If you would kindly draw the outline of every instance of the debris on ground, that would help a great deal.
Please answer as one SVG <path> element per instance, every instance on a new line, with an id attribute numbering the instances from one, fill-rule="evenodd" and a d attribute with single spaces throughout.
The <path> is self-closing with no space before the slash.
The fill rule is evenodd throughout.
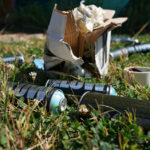
<path id="1" fill-rule="evenodd" d="M 143 86 L 147 86 L 150 87 L 150 68 L 148 67 L 142 67 L 136 66 L 134 67 L 126 67 L 124 70 L 124 76 L 127 81 L 131 84 L 135 84 L 135 80 L 136 81 Z"/>
<path id="2" fill-rule="evenodd" d="M 46 70 L 52 70 L 61 64 L 63 67 L 65 63 L 71 74 L 75 73 L 76 76 L 80 76 L 91 77 L 93 72 L 87 68 L 93 68 L 93 64 L 96 64 L 96 66 L 100 75 L 107 74 L 108 68 L 110 47 L 111 31 L 115 28 L 122 25 L 128 18 L 113 18 L 115 11 L 111 10 L 106 10 L 101 8 L 94 5 L 85 6 L 82 2 L 80 7 L 74 9 L 69 11 L 61 11 L 56 9 L 56 5 L 52 14 L 49 26 L 48 27 L 47 38 L 44 57 L 45 67 Z M 96 15 L 97 19 L 95 21 L 94 18 Z M 88 62 L 88 65 L 84 65 L 84 64 Z M 75 70 L 73 73 L 72 70 Z"/>
<path id="3" fill-rule="evenodd" d="M 9 95 L 15 97 L 19 99 L 19 98 L 24 97 L 26 104 L 30 99 L 30 102 L 33 102 L 33 100 L 37 100 L 41 105 L 42 106 L 46 106 L 46 108 L 48 111 L 52 111 L 53 113 L 57 113 L 61 112 L 65 110 L 67 106 L 67 101 L 65 97 L 63 92 L 59 89 L 56 89 L 48 87 L 34 85 L 21 83 L 20 84 L 13 82 L 9 82 L 8 85 L 8 91 Z"/>
<path id="4" fill-rule="evenodd" d="M 110 52 L 111 58 L 118 59 L 121 57 L 119 56 L 124 56 L 134 54 L 132 53 L 137 53 L 146 52 L 150 51 L 150 44 L 148 43 L 146 44 L 142 44 L 128 47 L 124 48 L 117 49 Z"/>

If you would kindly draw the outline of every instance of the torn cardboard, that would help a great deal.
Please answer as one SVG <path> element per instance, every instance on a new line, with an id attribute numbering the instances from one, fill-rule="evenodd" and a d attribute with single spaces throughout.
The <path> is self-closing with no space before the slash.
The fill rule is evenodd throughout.
<path id="1" fill-rule="evenodd" d="M 71 68 L 70 63 L 80 69 L 85 69 L 82 67 L 85 62 L 91 63 L 95 63 L 99 72 L 100 75 L 103 75 L 107 73 L 108 69 L 109 58 L 110 46 L 111 30 L 117 27 L 122 25 L 127 19 L 128 18 L 118 18 L 112 19 L 113 15 L 114 17 L 115 11 L 109 10 L 103 10 L 105 11 L 104 16 L 104 24 L 97 27 L 91 32 L 82 32 L 82 31 L 79 27 L 73 15 L 73 11 L 60 11 L 55 8 L 54 8 L 48 29 L 47 36 L 46 48 L 44 56 L 45 65 L 45 69 L 48 70 L 59 64 L 63 62 L 69 62 L 69 66 L 67 66 Z M 84 75 L 82 74 L 77 74 L 80 75 Z"/>

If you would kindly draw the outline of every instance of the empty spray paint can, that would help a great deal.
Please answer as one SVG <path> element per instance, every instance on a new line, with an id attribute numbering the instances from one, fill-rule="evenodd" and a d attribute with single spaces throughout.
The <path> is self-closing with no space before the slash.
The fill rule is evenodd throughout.
<path id="1" fill-rule="evenodd" d="M 116 41 L 117 43 L 122 42 L 126 42 L 135 44 L 139 43 L 139 40 L 137 39 L 132 38 L 128 37 L 116 37 L 112 36 L 111 39 L 111 41 Z"/>
<path id="2" fill-rule="evenodd" d="M 106 94 L 113 95 L 117 95 L 117 94 L 114 88 L 110 85 L 99 83 L 90 83 L 74 81 L 60 80 L 48 80 L 46 84 L 46 87 L 51 87 L 60 89 L 66 94 L 81 95 L 88 91 L 101 93 Z"/>
<path id="3" fill-rule="evenodd" d="M 121 57 L 119 56 L 124 56 L 133 54 L 134 53 L 149 52 L 150 50 L 150 44 L 139 44 L 141 45 L 137 45 L 129 47 L 117 49 L 110 52 L 110 54 L 111 58 L 115 59 L 119 59 Z"/>
<path id="4" fill-rule="evenodd" d="M 65 110 L 67 105 L 67 101 L 62 90 L 54 88 L 47 87 L 34 85 L 27 84 L 21 83 L 21 84 L 9 82 L 8 85 L 9 90 L 8 91 L 9 93 L 12 89 L 13 96 L 17 97 L 18 98 L 24 97 L 26 103 L 28 100 L 32 100 L 31 101 L 35 99 L 38 100 L 43 103 L 43 101 L 45 105 L 46 103 L 46 107 L 48 111 L 51 110 L 55 113 L 61 112 Z"/>
<path id="5" fill-rule="evenodd" d="M 10 63 L 11 64 L 15 62 L 19 63 L 20 64 L 24 63 L 24 57 L 21 55 L 16 55 L 18 56 L 14 56 L 2 57 L 2 60 L 6 63 Z"/>

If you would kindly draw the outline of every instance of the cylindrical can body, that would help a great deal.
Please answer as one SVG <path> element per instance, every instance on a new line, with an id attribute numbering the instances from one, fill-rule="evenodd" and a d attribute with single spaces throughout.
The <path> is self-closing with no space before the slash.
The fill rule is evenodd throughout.
<path id="1" fill-rule="evenodd" d="M 126 55 L 130 54 L 128 55 L 135 53 L 143 52 L 147 52 L 150 51 L 150 44 L 140 44 L 142 45 L 130 46 L 132 47 L 123 48 L 111 51 L 110 54 L 112 58 L 117 59 L 120 57 L 121 54 L 123 56 Z"/>
<path id="2" fill-rule="evenodd" d="M 92 92 L 87 92 L 83 94 L 79 101 L 79 105 L 78 105 L 80 109 L 79 108 L 80 113 L 81 113 L 84 115 L 94 109 L 102 111 L 106 111 L 105 114 L 107 113 L 108 117 L 113 117 L 114 119 L 117 114 L 115 113 L 121 113 L 126 114 L 126 112 L 131 112 L 136 115 L 136 118 L 137 124 L 147 129 L 150 129 L 150 102 L 146 100 L 142 100 L 125 97 L 115 96 L 109 95 L 105 95 L 100 93 Z M 84 111 L 85 110 L 87 111 Z"/>
<path id="3" fill-rule="evenodd" d="M 104 94 L 117 95 L 117 94 L 115 90 L 112 86 L 100 83 L 90 83 L 74 81 L 60 80 L 48 80 L 46 84 L 47 87 L 51 87 L 60 89 L 66 94 L 81 95 L 88 91 L 95 92 L 103 93 Z"/>
<path id="4" fill-rule="evenodd" d="M 112 35 L 111 40 L 112 41 L 120 42 L 120 41 L 124 42 L 135 43 L 135 44 L 140 42 L 139 41 L 138 39 L 135 39 L 127 37 L 113 37 Z"/>
<path id="5" fill-rule="evenodd" d="M 3 57 L 2 60 L 6 63 L 10 63 L 11 64 L 16 62 L 20 64 L 24 63 L 24 57 L 21 55 L 17 55 L 16 57 L 14 56 Z"/>
<path id="6" fill-rule="evenodd" d="M 120 49 L 118 49 L 110 52 L 110 56 L 112 56 L 109 58 L 113 59 L 111 58 L 115 59 L 119 59 L 120 56 L 124 56 L 128 55 L 128 49 L 124 48 Z"/>
<path id="7" fill-rule="evenodd" d="M 25 83 L 20 84 L 9 82 L 8 85 L 9 90 L 8 92 L 12 91 L 13 95 L 18 98 L 23 97 L 25 98 L 25 102 L 29 101 L 27 100 L 31 100 L 31 101 L 35 99 L 40 101 L 46 103 L 46 107 L 48 111 L 51 110 L 53 111 L 51 112 L 57 113 L 65 110 L 67 105 L 67 101 L 62 91 L 59 89 L 52 88 L 48 87 L 32 85 L 28 84 L 23 84 Z"/>

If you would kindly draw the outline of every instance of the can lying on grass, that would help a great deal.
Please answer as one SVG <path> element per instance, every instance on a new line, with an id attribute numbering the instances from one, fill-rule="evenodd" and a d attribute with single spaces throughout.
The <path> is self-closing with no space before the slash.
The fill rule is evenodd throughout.
<path id="1" fill-rule="evenodd" d="M 21 55 L 16 55 L 18 56 L 14 56 L 2 57 L 2 60 L 6 63 L 10 63 L 11 64 L 16 62 L 20 64 L 24 63 L 24 57 Z"/>
<path id="2" fill-rule="evenodd" d="M 139 40 L 138 39 L 134 39 L 129 37 L 116 37 L 112 36 L 111 39 L 111 41 L 116 41 L 117 43 L 122 42 L 126 42 L 135 44 L 139 43 Z"/>
<path id="3" fill-rule="evenodd" d="M 46 87 L 52 87 L 60 89 L 66 94 L 81 95 L 88 91 L 95 92 L 97 92 L 105 94 L 113 95 L 117 95 L 117 94 L 114 88 L 110 85 L 99 83 L 90 83 L 74 81 L 60 80 L 48 80 L 46 84 Z"/>
<path id="4" fill-rule="evenodd" d="M 137 45 L 129 47 L 118 49 L 111 51 L 110 54 L 111 58 L 115 59 L 119 59 L 121 57 L 119 56 L 124 56 L 133 54 L 134 53 L 149 52 L 150 50 L 150 44 L 140 44 L 142 45 Z"/>
<path id="5" fill-rule="evenodd" d="M 126 97 L 115 96 L 113 95 L 109 95 L 93 92 L 87 92 L 80 98 L 79 105 L 79 106 L 84 105 L 86 106 L 88 110 L 91 110 L 92 108 L 99 109 L 97 108 L 101 107 L 101 110 L 109 111 L 113 110 L 117 112 L 125 113 L 128 111 L 134 113 L 136 113 L 135 114 L 137 118 L 137 123 L 145 128 L 149 128 L 150 130 L 150 101 L 144 100 L 135 99 Z"/>
<path id="6" fill-rule="evenodd" d="M 31 101 L 35 99 L 38 100 L 43 103 L 43 101 L 45 105 L 46 104 L 47 111 L 52 110 L 53 113 L 57 113 L 61 112 L 65 110 L 67 105 L 67 101 L 62 91 L 58 89 L 48 87 L 33 85 L 21 83 L 21 84 L 10 82 L 8 84 L 8 92 L 12 91 L 13 95 L 14 96 L 18 98 L 24 97 L 25 98 L 25 102 L 28 102 L 28 100 L 32 100 Z"/>

